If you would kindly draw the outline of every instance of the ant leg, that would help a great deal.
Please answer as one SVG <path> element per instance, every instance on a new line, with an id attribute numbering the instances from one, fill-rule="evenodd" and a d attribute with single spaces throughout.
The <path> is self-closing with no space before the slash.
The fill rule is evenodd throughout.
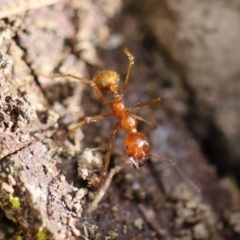
<path id="1" fill-rule="evenodd" d="M 160 98 L 156 98 L 145 102 L 136 104 L 135 106 L 129 108 L 128 110 L 131 110 L 139 108 L 144 106 L 149 105 L 153 103 L 157 103 L 160 102 L 161 99 Z M 152 129 L 156 129 L 157 125 L 152 123 L 148 121 L 143 118 L 136 115 L 133 115 L 134 117 L 140 121 L 144 122 L 149 125 L 150 125 Z"/>
<path id="2" fill-rule="evenodd" d="M 98 99 L 105 105 L 111 108 L 111 104 L 105 101 L 100 90 L 94 82 L 91 82 L 91 86 L 93 87 L 94 91 L 97 96 Z"/>
<path id="3" fill-rule="evenodd" d="M 111 113 L 110 114 L 100 115 L 98 115 L 90 117 L 85 117 L 85 119 L 80 122 L 75 126 L 72 128 L 63 136 L 61 141 L 56 143 L 58 144 L 56 145 L 60 146 L 65 139 L 72 133 L 79 128 L 80 128 L 84 125 L 92 122 L 95 122 L 104 118 L 111 116 L 114 116 Z"/>
<path id="4" fill-rule="evenodd" d="M 91 85 L 92 81 L 81 77 L 75 76 L 77 75 L 69 74 L 60 74 L 62 75 L 57 75 L 50 77 L 53 78 L 60 78 L 65 77 L 72 78 L 76 80 L 78 80 Z"/>
<path id="5" fill-rule="evenodd" d="M 129 63 L 126 77 L 123 88 L 122 89 L 120 93 L 122 95 L 123 95 L 128 85 L 130 79 L 131 71 L 132 73 L 132 68 L 134 64 L 134 57 L 130 51 L 126 48 L 123 49 L 124 52 L 127 56 L 129 60 Z"/>
<path id="6" fill-rule="evenodd" d="M 91 86 L 94 90 L 95 94 L 96 94 L 98 99 L 105 105 L 109 106 L 109 103 L 106 102 L 103 97 L 101 92 L 97 86 L 94 82 L 88 79 L 76 76 L 77 75 L 69 74 L 64 74 L 60 75 L 57 75 L 50 78 L 55 78 L 66 77 L 74 79 L 88 84 L 91 85 Z"/>
<path id="7" fill-rule="evenodd" d="M 129 108 L 129 110 L 137 109 L 138 108 L 148 105 L 155 103 L 159 103 L 161 100 L 161 98 L 154 98 L 156 99 L 152 99 L 145 102 L 139 103 L 135 105 L 134 106 Z"/>
<path id="8" fill-rule="evenodd" d="M 149 125 L 150 125 L 150 126 L 153 130 L 156 129 L 157 125 L 152 123 L 148 121 L 143 118 L 136 115 L 131 115 L 134 117 L 138 120 L 144 122 Z"/>
<path id="9" fill-rule="evenodd" d="M 117 128 L 119 127 L 120 123 L 117 123 L 113 128 L 110 135 L 109 143 L 107 153 L 105 158 L 105 162 L 102 176 L 101 176 L 98 187 L 96 188 L 100 188 L 103 181 L 105 177 L 109 166 L 110 160 L 111 149 L 112 149 L 114 137 L 115 137 Z"/>

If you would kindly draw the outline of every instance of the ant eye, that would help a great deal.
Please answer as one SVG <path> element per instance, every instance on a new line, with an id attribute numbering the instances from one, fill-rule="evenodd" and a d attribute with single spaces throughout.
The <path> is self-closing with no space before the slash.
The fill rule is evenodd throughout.
<path id="1" fill-rule="evenodd" d="M 126 149 L 129 150 L 129 146 L 126 146 Z"/>

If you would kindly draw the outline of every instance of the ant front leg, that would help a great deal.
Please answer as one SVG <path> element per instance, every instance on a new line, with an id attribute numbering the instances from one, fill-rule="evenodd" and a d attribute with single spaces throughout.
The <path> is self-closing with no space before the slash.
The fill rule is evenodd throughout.
<path id="1" fill-rule="evenodd" d="M 108 104 L 104 99 L 100 90 L 96 84 L 91 80 L 84 78 L 71 74 L 64 74 L 60 75 L 57 75 L 50 78 L 57 78 L 66 77 L 74 79 L 88 84 L 92 87 L 98 99 L 105 105 L 109 106 L 109 102 Z"/>
<path id="2" fill-rule="evenodd" d="M 72 128 L 63 136 L 61 141 L 56 143 L 59 147 L 62 143 L 68 136 L 79 128 L 80 128 L 84 125 L 92 122 L 95 122 L 104 118 L 109 117 L 114 115 L 110 114 L 106 114 L 104 115 L 98 115 L 90 117 L 84 117 L 86 118 L 77 124 L 77 125 Z"/>
<path id="3" fill-rule="evenodd" d="M 120 123 L 117 123 L 113 128 L 111 132 L 110 137 L 107 153 L 105 158 L 105 162 L 103 172 L 99 182 L 99 184 L 97 188 L 99 189 L 100 188 L 105 177 L 109 166 L 110 160 L 110 156 L 113 144 L 113 141 L 115 137 L 118 126 L 119 128 Z"/>
<path id="4" fill-rule="evenodd" d="M 129 60 L 129 62 L 126 78 L 124 84 L 124 85 L 121 91 L 121 95 L 123 95 L 128 85 L 130 78 L 132 70 L 134 63 L 134 57 L 132 53 L 126 48 L 124 48 L 124 52 L 127 56 Z"/>

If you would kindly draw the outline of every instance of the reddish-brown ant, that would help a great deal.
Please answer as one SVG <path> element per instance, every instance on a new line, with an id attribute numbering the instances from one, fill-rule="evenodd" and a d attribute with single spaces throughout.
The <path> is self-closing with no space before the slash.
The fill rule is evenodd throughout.
<path id="1" fill-rule="evenodd" d="M 139 103 L 130 108 L 126 108 L 123 98 L 125 92 L 129 83 L 130 77 L 134 63 L 134 56 L 126 47 L 123 52 L 128 56 L 129 62 L 126 78 L 122 89 L 120 91 L 118 87 L 120 80 L 118 73 L 112 70 L 105 70 L 97 73 L 93 80 L 90 80 L 70 74 L 66 74 L 55 76 L 53 77 L 69 77 L 91 85 L 96 94 L 98 99 L 106 106 L 112 110 L 111 113 L 87 117 L 70 130 L 64 135 L 63 140 L 67 138 L 72 132 L 86 124 L 100 120 L 107 117 L 114 116 L 118 117 L 119 121 L 113 128 L 110 134 L 110 138 L 106 156 L 102 175 L 99 182 L 99 187 L 100 187 L 106 175 L 109 166 L 111 149 L 112 149 L 113 141 L 118 127 L 126 131 L 127 135 L 125 141 L 125 146 L 127 154 L 134 167 L 138 168 L 143 166 L 149 157 L 157 158 L 154 156 L 149 154 L 149 143 L 145 135 L 137 130 L 137 124 L 138 120 L 151 124 L 144 119 L 131 113 L 131 110 L 135 109 L 154 103 L 160 102 L 160 98 L 156 98 L 142 103 Z M 183 178 L 199 192 L 199 191 L 174 162 L 164 158 L 159 158 L 159 160 L 169 163 L 174 166 Z M 102 91 L 111 91 L 113 94 L 113 102 L 108 102 L 103 98 Z"/>

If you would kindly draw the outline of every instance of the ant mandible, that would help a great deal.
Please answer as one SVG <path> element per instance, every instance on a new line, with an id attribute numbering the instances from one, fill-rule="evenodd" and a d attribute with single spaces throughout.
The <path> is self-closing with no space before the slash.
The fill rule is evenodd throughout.
<path id="1" fill-rule="evenodd" d="M 112 70 L 103 70 L 96 74 L 92 81 L 90 80 L 70 74 L 66 74 L 54 76 L 54 78 L 59 77 L 66 77 L 75 79 L 90 85 L 93 89 L 98 99 L 106 106 L 112 110 L 110 114 L 103 114 L 89 117 L 85 117 L 82 121 L 68 131 L 63 137 L 62 141 L 64 141 L 72 132 L 86 124 L 93 122 L 112 116 L 118 117 L 120 121 L 114 126 L 111 132 L 102 175 L 99 182 L 98 188 L 100 187 L 106 175 L 110 161 L 110 156 L 116 132 L 119 127 L 127 132 L 127 135 L 125 141 L 125 148 L 130 160 L 135 168 L 139 168 L 143 166 L 149 157 L 157 158 L 154 156 L 149 154 L 149 143 L 145 135 L 137 130 L 137 122 L 142 121 L 152 125 L 152 124 L 142 118 L 131 113 L 131 110 L 135 109 L 154 103 L 160 102 L 160 98 L 156 98 L 145 102 L 139 103 L 132 107 L 128 108 L 125 105 L 123 98 L 125 92 L 129 83 L 133 65 L 134 65 L 134 55 L 126 48 L 124 48 L 124 52 L 129 59 L 129 63 L 127 73 L 124 84 L 121 90 L 118 89 L 120 78 L 118 73 Z M 175 163 L 170 160 L 163 158 L 159 158 L 159 160 L 169 163 L 176 168 L 180 175 L 199 192 L 198 188 L 192 183 Z M 103 98 L 102 91 L 111 91 L 113 94 L 113 102 L 108 102 Z"/>

